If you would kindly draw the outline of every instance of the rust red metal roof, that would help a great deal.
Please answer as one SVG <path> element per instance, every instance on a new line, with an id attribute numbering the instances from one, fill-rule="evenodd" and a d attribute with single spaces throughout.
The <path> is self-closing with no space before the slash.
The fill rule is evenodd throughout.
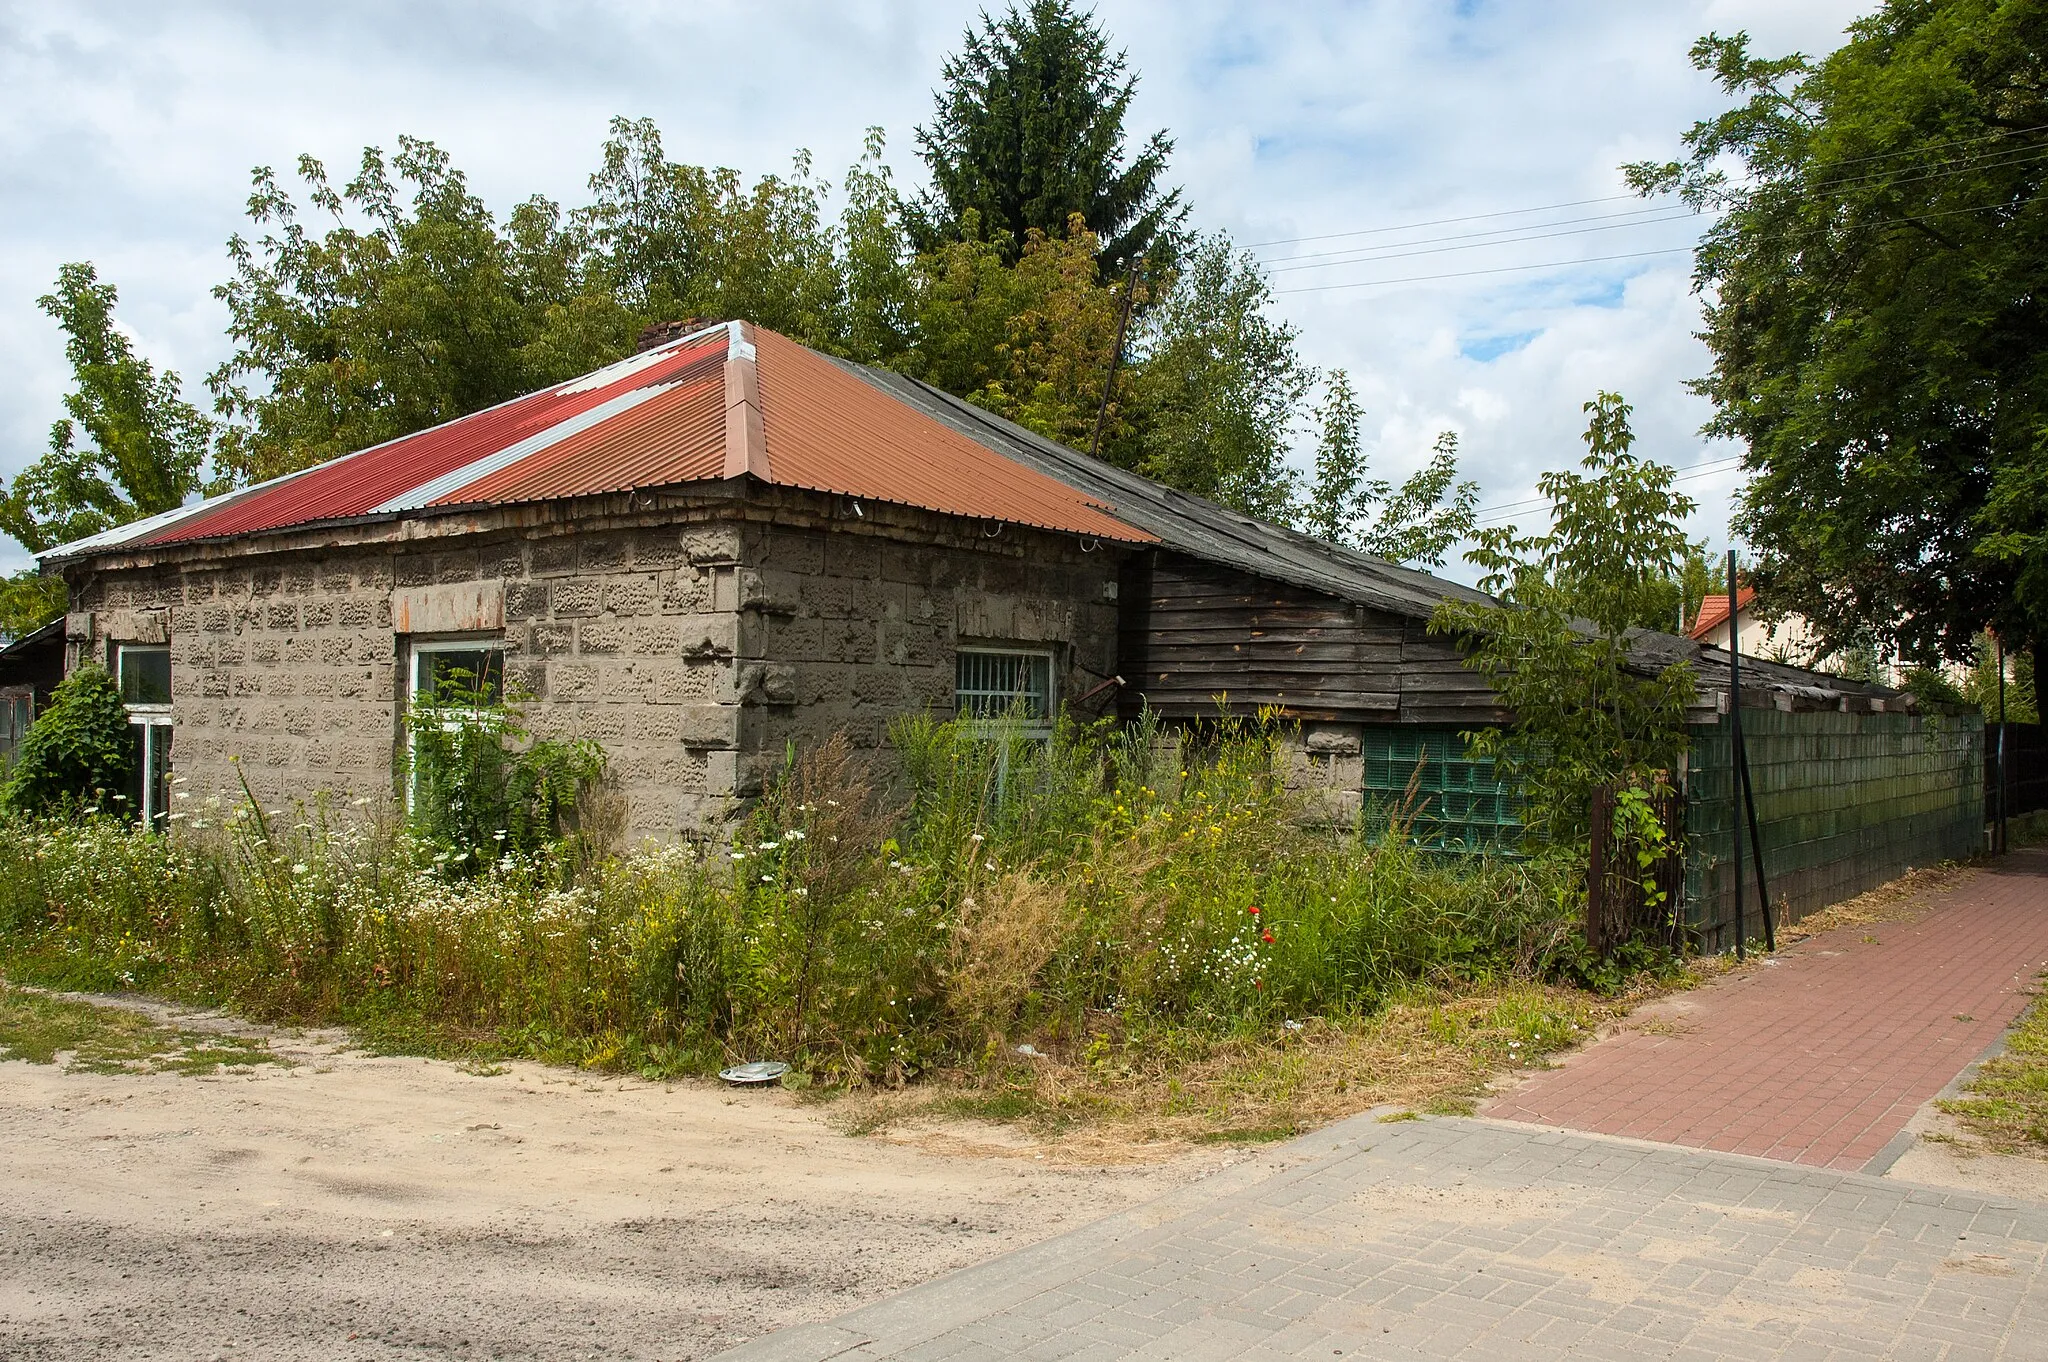
<path id="1" fill-rule="evenodd" d="M 1704 596 L 1697 616 L 1687 631 L 1687 636 L 1697 641 L 1727 621 L 1729 616 L 1729 597 L 1725 594 L 1710 594 Z M 1746 610 L 1757 596 L 1753 587 L 1739 587 L 1739 605 Z"/>
<path id="2" fill-rule="evenodd" d="M 274 481 L 58 548 L 51 557 L 115 548 L 233 537 L 359 517 L 555 499 L 678 485 L 745 475 L 768 483 L 1109 539 L 1150 543 L 1154 535 L 1117 517 L 1112 506 L 964 434 L 786 337 L 738 322 L 707 328 L 588 375 Z"/>

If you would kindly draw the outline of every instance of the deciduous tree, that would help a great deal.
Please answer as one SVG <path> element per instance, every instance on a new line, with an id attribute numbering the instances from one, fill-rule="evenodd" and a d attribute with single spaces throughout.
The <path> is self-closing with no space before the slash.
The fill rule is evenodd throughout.
<path id="1" fill-rule="evenodd" d="M 1450 548 L 1473 530 L 1478 484 L 1458 478 L 1457 437 L 1451 430 L 1439 434 L 1428 463 L 1395 488 L 1388 480 L 1371 478 L 1360 432 L 1363 414 L 1345 370 L 1333 371 L 1326 394 L 1314 413 L 1320 431 L 1314 471 L 1307 496 L 1297 512 L 1298 523 L 1312 535 L 1396 562 L 1441 567 Z"/>
<path id="2" fill-rule="evenodd" d="M 64 264 L 54 292 L 37 301 L 64 331 L 74 387 L 64 398 L 65 416 L 52 426 L 49 451 L 15 477 L 0 503 L 0 529 L 35 552 L 179 506 L 203 485 L 213 438 L 213 423 L 183 398 L 180 378 L 137 355 L 113 318 L 118 296 L 114 286 L 100 281 L 92 263 Z"/>
<path id="3" fill-rule="evenodd" d="M 1236 249 L 1226 233 L 1197 238 L 1145 318 L 1139 344 L 1139 370 L 1133 378 L 1135 417 L 1141 430 L 1139 470 L 1167 484 L 1273 520 L 1287 520 L 1296 501 L 1298 475 L 1286 463 L 1296 418 L 1316 376 L 1297 356 L 1295 327 L 1270 315 L 1271 287 L 1257 259 Z"/>
<path id="4" fill-rule="evenodd" d="M 318 236 L 301 220 L 305 211 L 268 166 L 257 169 L 247 214 L 262 234 L 253 242 L 237 233 L 228 244 L 235 277 L 214 291 L 228 308 L 235 351 L 209 378 L 218 409 L 233 423 L 222 445 L 222 461 L 237 478 L 265 478 L 422 429 L 601 365 L 630 350 L 638 318 L 609 293 L 585 289 L 577 235 L 566 228 L 558 205 L 537 196 L 517 206 L 502 227 L 443 151 L 430 142 L 402 136 L 395 157 L 366 148 L 356 176 L 337 192 L 319 160 L 303 155 L 297 164 L 308 207 L 331 224 Z"/>
<path id="5" fill-rule="evenodd" d="M 1499 598 L 1498 606 L 1448 600 L 1439 608 L 1429 627 L 1465 639 L 1471 665 L 1492 683 L 1513 718 L 1507 727 L 1471 734 L 1475 754 L 1495 760 L 1523 787 L 1531 826 L 1559 841 L 1576 841 L 1586 829 L 1591 791 L 1600 784 L 1672 770 L 1685 747 L 1684 711 L 1695 691 L 1689 666 L 1677 662 L 1648 677 L 1631 666 L 1629 640 L 1641 617 L 1661 600 L 1664 583 L 1679 574 L 1688 548 L 1681 523 L 1695 505 L 1672 491 L 1675 470 L 1635 456 L 1627 403 L 1604 392 L 1584 406 L 1590 418 L 1581 470 L 1545 473 L 1537 487 L 1551 503 L 1550 530 L 1535 536 L 1507 527 L 1481 529 L 1467 559 L 1484 571 L 1479 587 Z"/>
<path id="6" fill-rule="evenodd" d="M 1695 281 L 1704 298 L 1714 371 L 1696 385 L 1716 406 L 1710 431 L 1743 440 L 1750 474 L 1741 525 L 1759 555 L 1757 582 L 1772 607 L 1806 615 L 1838 649 L 1875 642 L 1910 659 L 1963 658 L 1987 624 L 2018 645 L 2039 647 L 2048 633 L 2048 200 L 2048 10 L 2027 0 L 1888 0 L 1824 60 L 1756 57 L 1745 35 L 1703 37 L 1691 56 L 1738 103 L 1685 134 L 1685 160 L 1628 168 L 1645 192 L 1672 190 L 1719 216 L 1696 250 Z"/>

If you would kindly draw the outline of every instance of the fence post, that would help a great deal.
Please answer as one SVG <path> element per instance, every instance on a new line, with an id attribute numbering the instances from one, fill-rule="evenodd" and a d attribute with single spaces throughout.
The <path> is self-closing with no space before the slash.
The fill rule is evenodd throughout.
<path id="1" fill-rule="evenodd" d="M 1590 810 L 1590 839 L 1587 878 L 1587 908 L 1586 931 L 1588 947 L 1595 955 L 1604 956 L 1610 948 L 1607 929 L 1608 906 L 1608 850 L 1612 840 L 1614 796 L 1611 786 L 1599 786 L 1593 791 Z"/>
<path id="2" fill-rule="evenodd" d="M 1740 700 L 1738 589 L 1736 577 L 1736 552 L 1731 546 L 1726 559 L 1729 639 L 1730 791 L 1729 809 L 1734 872 L 1733 899 L 1736 955 L 1739 961 L 1745 957 L 1745 933 L 1743 892 L 1741 735 Z"/>

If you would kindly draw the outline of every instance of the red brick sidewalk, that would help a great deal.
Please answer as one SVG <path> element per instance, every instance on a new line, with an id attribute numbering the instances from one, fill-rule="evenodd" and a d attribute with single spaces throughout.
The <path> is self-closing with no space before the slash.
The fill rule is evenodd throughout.
<path id="1" fill-rule="evenodd" d="M 2016 852 L 1948 892 L 1919 921 L 1843 927 L 1788 947 L 1774 961 L 1646 1008 L 1630 1027 L 1487 1103 L 1486 1116 L 1851 1170 L 1861 1168 L 1888 1145 L 1915 1112 L 1985 1050 L 2023 1009 L 2037 972 L 2048 967 L 2048 849 Z"/>

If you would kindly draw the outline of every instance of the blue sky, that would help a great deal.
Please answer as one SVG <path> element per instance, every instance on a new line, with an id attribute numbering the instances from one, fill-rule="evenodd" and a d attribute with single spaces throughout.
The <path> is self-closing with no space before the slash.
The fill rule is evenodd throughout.
<path id="1" fill-rule="evenodd" d="M 1682 385 L 1707 367 L 1685 255 L 1696 221 L 1584 220 L 1643 207 L 1621 200 L 1620 163 L 1675 154 L 1680 131 L 1720 106 L 1716 91 L 1686 63 L 1687 46 L 1704 32 L 1749 29 L 1762 51 L 1826 52 L 1865 4 L 1802 0 L 1456 0 L 1265 6 L 1105 0 L 1098 13 L 1142 77 L 1132 132 L 1168 127 L 1178 141 L 1172 169 L 1203 228 L 1228 230 L 1269 258 L 1377 247 L 1366 259 L 1275 273 L 1279 310 L 1298 327 L 1310 363 L 1349 369 L 1368 409 L 1368 439 L 1383 476 L 1417 467 L 1440 429 L 1455 429 L 1489 508 L 1525 499 L 1538 472 L 1576 459 L 1583 400 L 1611 388 L 1634 402 L 1643 450 L 1676 466 L 1727 458 L 1696 434 L 1708 411 Z M 59 333 L 34 304 L 65 260 L 91 259 L 122 292 L 122 319 L 148 356 L 180 372 L 193 395 L 227 348 L 211 286 L 227 275 L 223 242 L 239 225 L 251 167 L 316 154 L 337 171 L 404 132 L 438 140 L 499 210 L 535 192 L 578 203 L 612 113 L 656 118 L 671 155 L 760 173 L 782 170 L 801 146 L 835 179 L 871 124 L 887 128 L 899 179 L 918 182 L 911 131 L 927 114 L 940 63 L 978 7 L 951 3 L 433 3 L 339 3 L 324 7 L 188 0 L 176 6 L 0 3 L 0 471 L 9 474 L 40 455 L 67 381 Z M 1718 544 L 1736 474 L 1711 469 L 1684 485 L 1702 503 L 1695 529 Z M 23 560 L 0 540 L 0 567 Z"/>

